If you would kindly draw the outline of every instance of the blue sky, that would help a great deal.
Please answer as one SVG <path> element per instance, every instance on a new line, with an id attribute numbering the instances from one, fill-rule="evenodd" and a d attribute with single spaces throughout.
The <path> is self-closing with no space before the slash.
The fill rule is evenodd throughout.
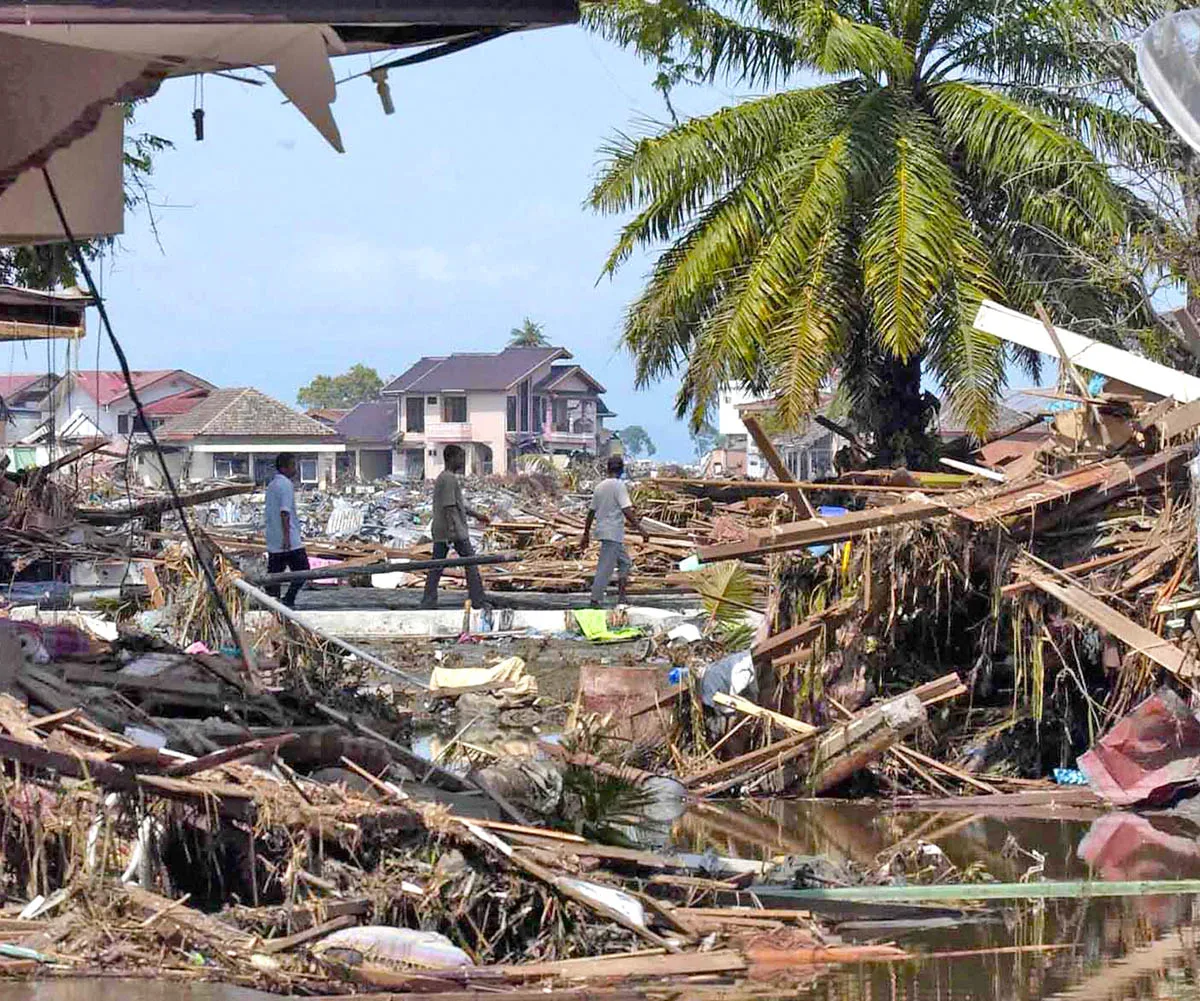
<path id="1" fill-rule="evenodd" d="M 134 368 L 185 367 L 221 385 L 254 385 L 293 404 L 296 390 L 315 374 L 339 372 L 360 361 L 395 375 L 421 354 L 497 349 L 526 314 L 543 323 L 553 343 L 563 343 L 607 388 L 617 427 L 634 422 L 647 427 L 663 458 L 690 458 L 692 450 L 685 427 L 672 417 L 673 383 L 635 392 L 631 360 L 616 347 L 623 308 L 638 290 L 649 261 L 633 260 L 614 281 L 596 279 L 620 220 L 596 216 L 583 205 L 604 139 L 647 118 L 666 119 L 666 109 L 651 85 L 652 71 L 632 56 L 573 26 L 524 33 L 390 74 L 396 114 L 384 117 L 372 82 L 364 78 L 342 86 L 334 108 L 348 152 L 336 154 L 272 86 L 255 87 L 210 77 L 205 81 L 206 140 L 192 140 L 193 81 L 172 81 L 139 110 L 137 127 L 173 139 L 177 148 L 159 157 L 153 182 L 160 250 L 143 213 L 129 217 L 118 253 L 105 263 L 103 280 L 113 322 Z M 690 89 L 675 95 L 680 113 L 700 113 L 735 98 L 721 89 Z M 364 57 L 334 61 L 338 78 L 367 67 Z M 83 346 L 80 365 L 95 363 L 95 336 Z M 101 366 L 114 362 L 105 345 Z"/>

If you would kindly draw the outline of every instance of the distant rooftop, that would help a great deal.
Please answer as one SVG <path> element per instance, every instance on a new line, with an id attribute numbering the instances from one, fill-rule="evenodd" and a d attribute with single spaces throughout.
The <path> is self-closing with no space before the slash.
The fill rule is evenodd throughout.
<path id="1" fill-rule="evenodd" d="M 335 432 L 329 427 L 302 414 L 256 389 L 248 388 L 216 389 L 188 413 L 175 418 L 163 426 L 159 433 L 165 439 L 204 437 L 239 437 L 300 438 L 335 437 Z"/>
<path id="2" fill-rule="evenodd" d="M 456 353 L 443 357 L 423 357 L 384 388 L 383 393 L 475 391 L 505 390 L 524 379 L 545 363 L 572 356 L 570 352 L 561 347 L 530 348 L 522 347 L 508 347 L 497 353 Z"/>

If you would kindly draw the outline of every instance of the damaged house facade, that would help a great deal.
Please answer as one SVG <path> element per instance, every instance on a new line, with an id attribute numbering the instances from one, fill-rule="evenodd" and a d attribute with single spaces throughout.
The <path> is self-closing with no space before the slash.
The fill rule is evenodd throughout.
<path id="1" fill-rule="evenodd" d="M 296 454 L 300 482 L 308 486 L 335 482 L 337 457 L 346 447 L 333 429 L 300 413 L 256 389 L 245 387 L 215 390 L 191 410 L 168 421 L 156 430 L 172 474 L 180 483 L 218 479 L 252 479 L 259 484 L 269 481 L 274 474 L 276 456 L 284 450 Z M 143 481 L 154 486 L 161 480 L 161 472 L 147 440 L 137 444 L 136 468 Z"/>
<path id="2" fill-rule="evenodd" d="M 603 404 L 604 387 L 580 366 L 571 362 L 572 354 L 563 347 L 509 347 L 497 353 L 457 353 L 442 357 L 423 357 L 386 386 L 381 395 L 397 406 L 396 471 L 410 479 L 435 478 L 444 467 L 444 448 L 451 443 L 463 446 L 467 455 L 466 472 L 471 475 L 503 474 L 515 468 L 517 456 L 530 453 L 548 454 L 565 463 L 572 454 L 597 455 L 607 435 L 602 420 L 615 415 Z"/>

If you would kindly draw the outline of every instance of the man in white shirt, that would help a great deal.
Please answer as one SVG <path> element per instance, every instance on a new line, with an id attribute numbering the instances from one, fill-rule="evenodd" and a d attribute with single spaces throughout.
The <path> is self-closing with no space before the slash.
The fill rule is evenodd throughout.
<path id="1" fill-rule="evenodd" d="M 268 558 L 268 573 L 273 574 L 287 570 L 296 571 L 309 569 L 309 561 L 302 543 L 299 520 L 296 515 L 294 482 L 297 472 L 296 458 L 290 453 L 280 453 L 276 460 L 276 474 L 267 487 L 266 494 L 264 528 Z M 282 601 L 289 608 L 294 607 L 296 598 L 303 585 L 302 581 L 293 581 Z M 279 600 L 281 585 L 270 585 L 265 588 L 267 594 Z"/>
<path id="2" fill-rule="evenodd" d="M 626 521 L 648 541 L 647 533 L 640 528 L 640 520 L 633 506 L 625 483 L 620 479 L 624 469 L 623 458 L 617 454 L 608 458 L 606 466 L 608 477 L 597 485 L 593 493 L 582 536 L 582 545 L 585 552 L 590 543 L 592 525 L 596 526 L 596 537 L 600 543 L 600 553 L 591 591 L 591 607 L 601 607 L 606 589 L 614 569 L 618 575 L 618 603 L 625 603 L 627 599 L 627 586 L 632 564 L 624 548 L 624 528 Z"/>

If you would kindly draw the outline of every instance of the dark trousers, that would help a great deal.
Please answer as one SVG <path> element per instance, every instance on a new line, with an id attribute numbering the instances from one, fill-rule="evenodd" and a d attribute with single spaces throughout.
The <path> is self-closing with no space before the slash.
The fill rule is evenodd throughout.
<path id="1" fill-rule="evenodd" d="M 459 557 L 469 557 L 475 554 L 469 538 L 461 538 L 449 542 L 435 541 L 433 545 L 433 558 L 438 560 L 447 558 L 451 545 Z M 466 570 L 469 597 L 474 608 L 482 606 L 486 601 L 480 572 L 476 566 L 468 566 Z M 438 594 L 438 585 L 442 572 L 442 568 L 434 568 L 427 571 L 426 584 L 422 601 L 422 607 L 431 608 L 436 607 Z"/>
<path id="2" fill-rule="evenodd" d="M 268 574 L 280 573 L 285 570 L 292 571 L 308 570 L 310 566 L 306 551 L 303 547 L 291 551 L 276 553 L 268 553 Z M 294 581 L 289 586 L 285 596 L 282 600 L 287 607 L 294 608 L 296 598 L 304 583 L 303 581 Z M 268 585 L 265 590 L 268 595 L 279 601 L 281 589 L 281 585 Z"/>

